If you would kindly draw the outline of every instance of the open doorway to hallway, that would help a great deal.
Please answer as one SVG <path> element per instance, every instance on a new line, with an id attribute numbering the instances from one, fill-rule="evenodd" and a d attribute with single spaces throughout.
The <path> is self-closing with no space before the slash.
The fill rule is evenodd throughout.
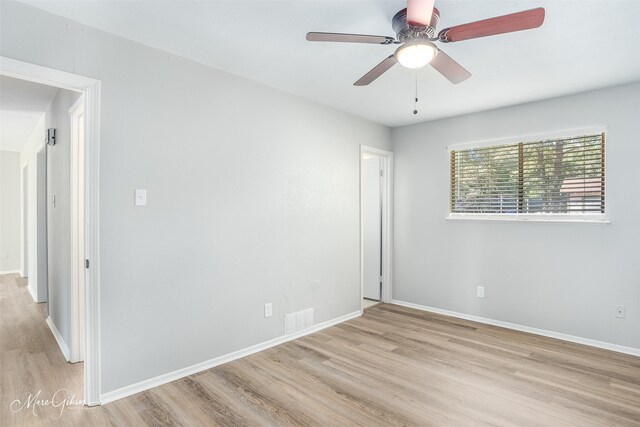
<path id="1" fill-rule="evenodd" d="M 84 279 L 84 361 L 83 365 L 84 381 L 84 404 L 94 406 L 100 404 L 100 323 L 99 312 L 100 300 L 99 209 L 99 198 L 100 182 L 99 175 L 100 153 L 100 104 L 101 82 L 95 79 L 13 59 L 0 55 L 0 76 L 13 78 L 21 81 L 49 86 L 57 90 L 63 90 L 82 95 L 84 102 L 84 142 L 81 155 L 83 182 L 83 209 L 78 223 L 72 223 L 70 229 L 71 241 L 75 240 L 81 232 L 84 240 L 83 259 L 71 256 L 72 261 L 79 264 L 76 268 L 84 268 L 82 275 Z M 52 292 L 48 292 L 48 300 L 51 307 L 54 299 Z M 47 198 L 47 210 L 54 201 Z M 70 354 L 76 348 L 72 344 Z M 47 282 L 52 283 L 49 276 Z M 66 297 L 63 301 L 70 302 Z M 1 99 L 6 94 L 0 94 Z"/>
<path id="2" fill-rule="evenodd" d="M 0 156 L 2 160 L 2 212 L 0 226 L 18 233 L 0 233 L 0 250 L 12 264 L 0 264 L 0 292 L 2 308 L 0 316 L 1 337 L 7 337 L 0 344 L 3 375 L 0 379 L 0 389 L 20 400 L 41 391 L 41 399 L 50 399 L 60 390 L 82 402 L 84 394 L 84 368 L 82 363 L 84 356 L 84 236 L 84 96 L 81 92 L 50 86 L 0 74 Z M 18 173 L 3 177 L 14 169 Z M 5 209 L 12 214 L 4 215 Z"/>

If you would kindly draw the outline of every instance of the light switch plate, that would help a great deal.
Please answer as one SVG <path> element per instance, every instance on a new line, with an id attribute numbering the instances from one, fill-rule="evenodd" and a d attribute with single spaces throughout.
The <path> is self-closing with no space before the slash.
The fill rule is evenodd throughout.
<path id="1" fill-rule="evenodd" d="M 135 192 L 135 206 L 146 206 L 147 204 L 147 193 L 146 189 L 136 189 Z"/>
<path id="2" fill-rule="evenodd" d="M 272 316 L 272 303 L 268 303 L 264 305 L 264 317 L 267 318 Z"/>

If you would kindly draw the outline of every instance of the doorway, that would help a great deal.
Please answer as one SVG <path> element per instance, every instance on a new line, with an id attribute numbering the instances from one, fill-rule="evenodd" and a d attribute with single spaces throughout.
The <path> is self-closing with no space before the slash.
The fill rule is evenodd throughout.
<path id="1" fill-rule="evenodd" d="M 77 294 L 77 299 L 82 299 L 82 314 L 84 321 L 79 330 L 82 337 L 78 344 L 71 343 L 71 347 L 80 347 L 76 355 L 84 359 L 83 369 L 84 399 L 85 404 L 92 406 L 100 403 L 100 385 L 99 358 L 100 354 L 99 295 L 99 218 L 98 214 L 99 190 L 99 149 L 100 131 L 99 127 L 100 107 L 100 81 L 90 78 L 0 56 L 0 75 L 79 93 L 83 98 L 84 109 L 78 121 L 84 138 L 76 140 L 83 146 L 77 147 L 75 160 L 82 166 L 72 168 L 72 172 L 83 179 L 73 190 L 79 197 L 76 206 L 76 227 L 71 227 L 71 241 L 76 242 L 77 254 L 82 258 L 76 257 L 78 268 L 74 271 L 84 280 L 83 293 Z M 62 208 L 62 204 L 56 205 L 55 194 L 50 194 L 52 200 L 48 200 L 47 207 L 52 208 L 58 206 Z M 22 264 L 26 274 L 33 265 L 26 266 L 26 262 Z M 58 299 L 66 304 L 67 297 Z M 49 294 L 53 302 L 53 296 L 49 288 Z M 71 205 L 65 203 L 65 209 Z M 34 233 L 28 233 L 34 238 Z"/>
<path id="2" fill-rule="evenodd" d="M 391 298 L 392 220 L 392 179 L 393 153 L 371 147 L 361 146 L 360 159 L 360 202 L 361 244 L 361 309 L 363 310 L 381 302 L 389 302 Z"/>
<path id="3" fill-rule="evenodd" d="M 382 178 L 381 157 L 364 153 L 362 159 L 362 202 L 361 206 L 362 212 L 362 235 L 363 260 L 363 295 L 365 307 L 368 305 L 367 301 L 380 301 L 382 292 L 382 199 L 381 195 L 382 185 Z"/>

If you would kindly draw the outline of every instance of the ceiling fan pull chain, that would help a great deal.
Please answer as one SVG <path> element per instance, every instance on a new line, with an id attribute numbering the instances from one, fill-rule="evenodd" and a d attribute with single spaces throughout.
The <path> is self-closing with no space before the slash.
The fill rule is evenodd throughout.
<path id="1" fill-rule="evenodd" d="M 415 75 L 415 94 L 414 109 L 413 114 L 415 115 L 419 112 L 417 111 L 418 93 L 418 72 L 416 68 Z"/>

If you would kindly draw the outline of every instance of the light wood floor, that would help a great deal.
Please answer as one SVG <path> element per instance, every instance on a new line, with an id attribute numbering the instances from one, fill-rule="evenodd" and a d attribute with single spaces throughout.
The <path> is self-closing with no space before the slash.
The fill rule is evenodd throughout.
<path id="1" fill-rule="evenodd" d="M 380 304 L 366 310 L 364 316 L 262 352 L 94 409 L 66 410 L 59 425 L 111 425 L 122 426 L 163 425 L 203 426 L 208 425 L 298 425 L 329 426 L 356 425 L 466 425 L 563 426 L 640 425 L 640 358 L 386 304 Z M 56 344 L 45 328 L 24 320 L 25 316 L 42 316 L 41 310 L 26 309 L 25 304 L 12 301 L 15 295 L 1 289 L 12 284 L 0 279 L 1 334 L 0 425 L 35 424 L 34 417 L 9 418 L 6 408 L 13 396 L 55 382 L 48 376 L 71 368 L 55 356 Z M 59 374 L 56 382 L 73 381 L 70 374 Z"/>
<path id="2" fill-rule="evenodd" d="M 367 309 L 376 305 L 380 303 L 380 301 L 378 301 L 367 299 L 363 299 L 363 308 L 366 309 Z"/>
<path id="3" fill-rule="evenodd" d="M 83 398 L 83 363 L 73 364 L 67 363 L 46 323 L 46 304 L 38 304 L 34 302 L 27 290 L 26 281 L 17 274 L 0 275 L 0 426 L 99 425 L 111 425 L 102 408 L 68 407 L 59 415 L 62 408 L 49 405 L 39 405 L 33 410 L 34 406 L 13 412 L 10 405 L 17 399 L 23 402 L 40 391 L 39 399 L 51 399 L 57 391 L 61 390 L 57 395 L 58 401 L 75 394 L 78 400 Z"/>

